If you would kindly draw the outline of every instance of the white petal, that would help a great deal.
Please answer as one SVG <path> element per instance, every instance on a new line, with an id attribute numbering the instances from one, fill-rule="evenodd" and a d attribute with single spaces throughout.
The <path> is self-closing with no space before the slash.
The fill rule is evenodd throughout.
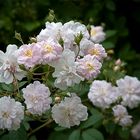
<path id="1" fill-rule="evenodd" d="M 9 77 L 11 73 L 7 70 L 5 72 L 4 70 L 4 75 L 3 75 L 5 79 L 9 79 L 7 78 Z"/>
<path id="2" fill-rule="evenodd" d="M 5 59 L 5 55 L 4 52 L 0 51 L 0 63 L 3 63 Z"/>
<path id="3" fill-rule="evenodd" d="M 6 50 L 6 54 L 10 54 L 10 55 L 17 50 L 17 46 L 15 45 L 10 45 L 12 44 L 8 45 Z"/>

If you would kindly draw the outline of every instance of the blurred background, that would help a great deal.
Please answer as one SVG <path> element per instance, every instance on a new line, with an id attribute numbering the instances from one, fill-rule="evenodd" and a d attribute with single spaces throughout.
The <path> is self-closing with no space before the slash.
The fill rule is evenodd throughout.
<path id="1" fill-rule="evenodd" d="M 29 37 L 33 37 L 39 34 L 40 30 L 45 27 L 45 23 L 50 17 L 48 14 L 50 9 L 54 10 L 56 17 L 55 22 L 59 21 L 64 22 L 71 20 L 77 20 L 82 22 L 87 25 L 89 24 L 100 25 L 104 26 L 104 29 L 107 34 L 107 38 L 103 43 L 104 47 L 108 50 L 112 48 L 115 52 L 113 57 L 120 58 L 126 62 L 127 74 L 134 76 L 140 77 L 140 53 L 139 49 L 140 45 L 139 46 L 140 31 L 139 33 L 140 25 L 140 0 L 0 0 L 0 49 L 5 51 L 7 44 L 16 44 L 21 45 L 19 41 L 14 38 L 15 32 L 21 33 L 24 43 L 28 43 Z"/>

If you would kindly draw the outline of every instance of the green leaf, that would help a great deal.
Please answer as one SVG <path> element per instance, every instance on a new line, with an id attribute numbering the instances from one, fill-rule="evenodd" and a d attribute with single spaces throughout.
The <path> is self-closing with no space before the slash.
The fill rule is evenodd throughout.
<path id="1" fill-rule="evenodd" d="M 3 92 L 2 86 L 0 84 L 0 92 Z"/>
<path id="2" fill-rule="evenodd" d="M 90 116 L 87 121 L 85 121 L 82 125 L 81 123 L 81 128 L 86 128 L 90 127 L 94 125 L 103 119 L 103 116 L 100 114 L 95 114 L 91 116 Z"/>
<path id="3" fill-rule="evenodd" d="M 61 133 L 56 131 L 52 132 L 49 136 L 47 140 L 61 140 L 62 139 L 63 140 L 67 140 L 70 134 L 66 132 Z"/>
<path id="4" fill-rule="evenodd" d="M 114 48 L 116 46 L 111 42 L 103 42 L 102 44 L 104 48 L 109 49 Z"/>
<path id="5" fill-rule="evenodd" d="M 2 86 L 3 90 L 7 91 L 12 92 L 14 89 L 12 84 L 2 84 Z"/>
<path id="6" fill-rule="evenodd" d="M 116 126 L 114 122 L 108 122 L 108 123 L 104 125 L 107 132 L 111 134 L 113 134 L 113 133 L 115 130 Z"/>
<path id="7" fill-rule="evenodd" d="M 100 111 L 92 107 L 90 107 L 89 110 L 92 115 L 99 114 L 97 115 L 102 115 L 102 116 L 104 115 L 100 112 L 98 112 Z"/>
<path id="8" fill-rule="evenodd" d="M 85 94 L 87 95 L 87 94 L 89 90 L 89 84 L 85 82 L 81 82 L 80 84 L 76 84 L 72 87 L 68 89 L 70 91 L 68 92 L 73 92 L 78 93 L 79 96 L 81 96 Z"/>
<path id="9" fill-rule="evenodd" d="M 80 138 L 80 130 L 74 130 L 70 135 L 68 140 L 79 140 Z"/>
<path id="10" fill-rule="evenodd" d="M 26 120 L 25 122 L 25 118 L 23 121 L 23 124 L 26 130 L 28 131 L 30 129 L 30 125 Z"/>
<path id="11" fill-rule="evenodd" d="M 23 27 L 24 28 L 28 31 L 30 32 L 36 29 L 40 26 L 40 22 L 39 21 L 35 21 L 33 22 L 27 22 L 22 25 Z"/>
<path id="12" fill-rule="evenodd" d="M 54 130 L 57 131 L 62 131 L 66 129 L 68 129 L 63 127 L 57 126 L 59 127 L 55 127 Z"/>
<path id="13" fill-rule="evenodd" d="M 19 83 L 19 88 L 23 87 L 27 82 L 28 81 L 23 81 Z"/>
<path id="14" fill-rule="evenodd" d="M 34 135 L 30 137 L 29 140 L 37 140 L 36 135 L 35 137 Z"/>
<path id="15" fill-rule="evenodd" d="M 118 129 L 118 133 L 120 137 L 124 140 L 128 140 L 128 139 L 130 136 L 130 130 L 126 128 L 121 128 L 123 129 Z"/>
<path id="16" fill-rule="evenodd" d="M 0 140 L 27 140 L 27 134 L 25 129 L 24 126 L 20 125 L 22 126 L 16 131 L 11 131 L 7 134 L 1 137 L 0 136 Z"/>
<path id="17" fill-rule="evenodd" d="M 102 134 L 102 133 L 97 130 L 92 128 L 93 129 L 88 129 L 84 131 L 83 130 L 82 136 L 83 140 L 104 140 L 104 138 Z"/>
<path id="18" fill-rule="evenodd" d="M 117 31 L 115 30 L 107 30 L 106 33 L 106 38 L 112 37 L 112 36 L 116 35 Z"/>

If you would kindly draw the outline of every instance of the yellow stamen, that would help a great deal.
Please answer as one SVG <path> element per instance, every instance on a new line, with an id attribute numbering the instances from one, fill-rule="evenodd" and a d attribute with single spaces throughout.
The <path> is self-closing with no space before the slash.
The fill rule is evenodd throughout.
<path id="1" fill-rule="evenodd" d="M 32 57 L 33 53 L 31 49 L 29 49 L 25 51 L 24 54 L 25 56 Z"/>
<path id="2" fill-rule="evenodd" d="M 89 54 L 94 55 L 99 55 L 99 51 L 96 49 L 90 49 L 89 52 Z"/>
<path id="3" fill-rule="evenodd" d="M 87 62 L 89 63 L 86 63 L 88 70 L 90 71 L 94 69 L 94 67 L 91 63 Z"/>
<path id="4" fill-rule="evenodd" d="M 95 29 L 91 29 L 90 34 L 91 36 L 95 36 L 96 34 L 97 33 Z"/>
<path id="5" fill-rule="evenodd" d="M 50 53 L 54 50 L 53 49 L 51 45 L 48 44 L 44 46 L 45 52 Z"/>

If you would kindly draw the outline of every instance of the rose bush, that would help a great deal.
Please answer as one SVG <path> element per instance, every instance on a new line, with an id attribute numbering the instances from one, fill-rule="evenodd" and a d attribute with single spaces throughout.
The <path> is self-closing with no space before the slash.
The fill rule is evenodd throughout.
<path id="1" fill-rule="evenodd" d="M 137 77 L 127 76 L 125 69 L 125 62 L 119 59 L 115 60 L 112 54 L 113 50 L 106 50 L 101 43 L 105 40 L 106 35 L 101 26 L 88 25 L 88 27 L 79 22 L 71 21 L 63 24 L 60 22 L 46 22 L 46 26 L 36 37 L 31 39 L 29 44 L 24 44 L 20 35 L 16 33 L 16 37 L 23 43 L 21 46 L 12 45 L 8 45 L 5 53 L 0 50 L 0 134 L 0 139 L 5 140 L 19 139 L 24 140 L 28 140 L 43 139 L 41 135 L 37 135 L 39 129 L 51 130 L 46 139 L 50 140 L 61 139 L 62 137 L 71 140 L 107 140 L 130 139 L 132 135 L 134 138 L 139 139 L 139 126 L 133 127 L 139 121 L 138 117 L 138 113 L 140 101 L 140 82 Z M 38 122 L 36 127 L 32 124 Z"/>

